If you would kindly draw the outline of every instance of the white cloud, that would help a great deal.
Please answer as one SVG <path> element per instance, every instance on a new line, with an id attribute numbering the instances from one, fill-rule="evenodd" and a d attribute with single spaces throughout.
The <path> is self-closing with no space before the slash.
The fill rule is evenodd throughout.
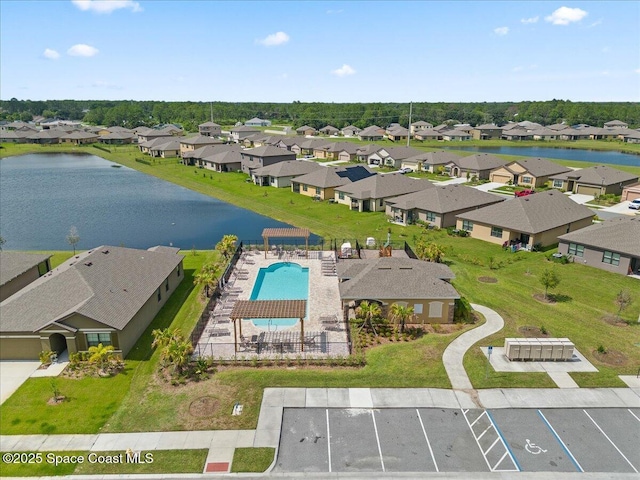
<path id="1" fill-rule="evenodd" d="M 526 24 L 533 24 L 538 22 L 539 18 L 539 16 L 534 16 L 536 17 L 525 18 L 521 19 L 521 23 Z"/>
<path id="2" fill-rule="evenodd" d="M 597 26 L 601 24 L 602 24 L 602 19 L 599 19 L 588 26 L 588 28 L 592 28 Z"/>
<path id="3" fill-rule="evenodd" d="M 89 45 L 83 44 L 76 44 L 71 47 L 67 50 L 67 54 L 71 56 L 90 57 L 94 56 L 98 54 L 99 50 Z"/>
<path id="4" fill-rule="evenodd" d="M 339 14 L 343 12 L 343 10 L 341 9 L 339 10 L 327 10 L 326 14 L 327 13 L 329 15 L 335 14 Z"/>
<path id="5" fill-rule="evenodd" d="M 43 53 L 43 56 L 48 59 L 55 60 L 57 60 L 60 56 L 60 55 L 57 51 L 52 49 L 46 48 Z"/>
<path id="6" fill-rule="evenodd" d="M 349 65 L 348 64 L 344 64 L 339 68 L 335 70 L 331 71 L 332 74 L 340 77 L 351 75 L 354 75 L 357 71 Z"/>
<path id="7" fill-rule="evenodd" d="M 507 35 L 509 31 L 509 27 L 498 27 L 493 30 L 496 35 L 502 36 Z"/>
<path id="8" fill-rule="evenodd" d="M 269 47 L 274 46 L 278 46 L 287 43 L 291 38 L 284 32 L 280 31 L 273 34 L 271 34 L 264 38 L 256 41 L 259 44 Z"/>
<path id="9" fill-rule="evenodd" d="M 553 13 L 545 18 L 546 21 L 551 23 L 554 25 L 569 25 L 570 23 L 577 22 L 581 20 L 589 14 L 585 11 L 579 8 L 571 8 L 563 6 L 554 11 Z"/>
<path id="10" fill-rule="evenodd" d="M 128 9 L 135 13 L 143 10 L 139 3 L 132 0 L 72 0 L 72 3 L 79 9 L 83 11 L 90 11 L 99 14 L 108 14 L 119 9 Z"/>

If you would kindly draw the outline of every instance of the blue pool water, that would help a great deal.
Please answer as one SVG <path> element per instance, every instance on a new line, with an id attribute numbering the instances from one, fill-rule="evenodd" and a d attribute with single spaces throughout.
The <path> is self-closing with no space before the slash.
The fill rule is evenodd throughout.
<path id="1" fill-rule="evenodd" d="M 268 267 L 260 269 L 250 297 L 251 300 L 307 300 L 309 287 L 309 269 L 298 264 L 287 262 L 274 263 Z M 264 328 L 274 328 L 274 329 L 291 327 L 297 323 L 300 319 L 286 318 L 278 318 L 276 319 L 252 319 L 253 324 L 257 327 Z"/>

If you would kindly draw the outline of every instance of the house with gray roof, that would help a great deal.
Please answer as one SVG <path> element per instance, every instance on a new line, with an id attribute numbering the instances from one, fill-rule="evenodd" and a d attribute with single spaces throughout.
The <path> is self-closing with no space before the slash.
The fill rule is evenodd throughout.
<path id="1" fill-rule="evenodd" d="M 271 121 L 258 118 L 259 117 L 255 117 L 247 121 L 243 124 L 246 126 L 251 127 L 264 127 L 271 126 Z"/>
<path id="2" fill-rule="evenodd" d="M 361 165 L 351 165 L 349 166 L 335 166 L 323 167 L 307 174 L 294 178 L 291 183 L 292 192 L 322 200 L 335 199 L 335 188 L 366 178 L 375 174 L 369 167 Z"/>
<path id="3" fill-rule="evenodd" d="M 624 129 L 628 128 L 628 124 L 619 120 L 613 120 L 605 123 L 604 124 L 604 128 L 609 129 L 613 128 L 617 129 L 620 128 Z"/>
<path id="4" fill-rule="evenodd" d="M 386 130 L 386 138 L 394 142 L 399 141 L 407 140 L 410 131 L 406 128 L 398 125 L 393 127 Z"/>
<path id="5" fill-rule="evenodd" d="M 203 136 L 208 136 L 212 137 L 221 135 L 222 133 L 220 125 L 212 121 L 209 121 L 198 125 L 199 134 Z"/>
<path id="6" fill-rule="evenodd" d="M 98 141 L 99 137 L 97 134 L 81 131 L 73 131 L 60 137 L 60 144 L 68 143 L 76 145 L 82 145 L 94 143 Z"/>
<path id="7" fill-rule="evenodd" d="M 0 359 L 20 359 L 37 360 L 41 351 L 68 352 L 86 351 L 90 347 L 100 344 L 113 346 L 116 352 L 125 357 L 183 279 L 182 255 L 177 255 L 178 249 L 172 248 L 142 250 L 109 246 L 102 246 L 75 256 L 26 286 L 0 303 Z"/>
<path id="8" fill-rule="evenodd" d="M 494 124 L 484 124 L 473 127 L 470 132 L 474 140 L 479 140 L 500 139 L 502 134 L 502 128 Z"/>
<path id="9" fill-rule="evenodd" d="M 504 198 L 469 187 L 461 185 L 445 185 L 421 190 L 416 192 L 387 199 L 385 211 L 392 222 L 405 226 L 419 221 L 424 222 L 439 228 L 446 228 L 456 225 L 456 216 L 463 213 L 504 201 Z"/>
<path id="10" fill-rule="evenodd" d="M 576 231 L 559 236 L 558 252 L 571 257 L 574 262 L 590 266 L 604 270 L 625 275 L 635 274 L 640 276 L 640 217 L 618 217 L 601 223 L 597 223 Z"/>
<path id="11" fill-rule="evenodd" d="M 448 151 L 440 150 L 442 151 L 428 152 L 423 152 L 405 159 L 401 161 L 401 166 L 411 168 L 415 171 L 417 170 L 421 170 L 432 173 L 437 173 L 441 168 L 443 172 L 446 165 L 457 160 L 460 156 Z"/>
<path id="12" fill-rule="evenodd" d="M 331 144 L 332 142 L 326 139 L 318 138 L 312 138 L 298 137 L 301 139 L 290 147 L 290 151 L 294 153 L 299 156 L 313 156 L 316 149 L 326 146 Z"/>
<path id="13" fill-rule="evenodd" d="M 384 147 L 374 144 L 368 144 L 361 146 L 357 146 L 356 155 L 356 161 L 364 163 L 368 163 L 368 159 L 370 155 L 380 151 Z"/>
<path id="14" fill-rule="evenodd" d="M 154 157 L 163 157 L 161 158 L 175 157 L 179 156 L 180 148 L 180 140 L 173 137 L 158 137 L 151 140 L 140 143 L 138 147 L 142 153 L 146 153 Z"/>
<path id="15" fill-rule="evenodd" d="M 552 186 L 561 190 L 576 193 L 590 195 L 601 195 L 610 194 L 621 195 L 624 187 L 632 184 L 638 182 L 639 176 L 629 173 L 604 165 L 597 165 L 597 166 L 576 170 L 572 170 L 568 172 L 551 176 Z"/>
<path id="16" fill-rule="evenodd" d="M 372 125 L 365 128 L 358 133 L 358 138 L 363 141 L 379 141 L 383 139 L 385 134 L 385 129 L 382 128 L 376 125 Z"/>
<path id="17" fill-rule="evenodd" d="M 414 316 L 407 323 L 411 324 L 452 323 L 454 316 L 455 300 L 461 297 L 449 281 L 455 277 L 450 268 L 443 264 L 422 261 L 408 258 L 392 257 L 383 257 L 374 259 L 360 260 L 355 259 L 339 262 L 336 266 L 340 295 L 344 308 L 349 308 L 350 303 L 358 305 L 363 300 L 380 304 L 384 316 L 390 315 L 390 308 L 394 303 L 413 308 Z"/>
<path id="18" fill-rule="evenodd" d="M 0 251 L 0 302 L 12 295 L 51 270 L 50 259 L 52 255 L 48 254 L 38 254 L 22 252 Z"/>
<path id="19" fill-rule="evenodd" d="M 27 143 L 46 144 L 55 144 L 60 143 L 60 138 L 69 132 L 58 130 L 48 129 L 46 130 L 42 130 L 29 134 L 26 138 Z"/>
<path id="20" fill-rule="evenodd" d="M 573 201 L 561 192 L 555 190 L 551 190 L 506 201 L 457 215 L 456 229 L 468 231 L 471 237 L 501 245 L 505 247 L 514 245 L 527 250 L 552 245 L 558 242 L 559 236 L 591 225 L 594 214 L 590 209 Z"/>
<path id="21" fill-rule="evenodd" d="M 427 141 L 432 140 L 443 141 L 443 130 L 437 130 L 434 128 L 428 128 L 426 129 L 418 130 L 414 135 L 414 139 L 420 141 Z"/>
<path id="22" fill-rule="evenodd" d="M 182 137 L 179 142 L 180 151 L 180 155 L 184 156 L 185 153 L 190 152 L 207 145 L 211 145 L 222 144 L 223 142 L 215 137 L 203 135 L 198 135 L 187 137 Z"/>
<path id="23" fill-rule="evenodd" d="M 198 160 L 199 164 L 204 168 L 218 172 L 237 172 L 241 171 L 242 161 L 242 149 L 231 145 L 221 145 L 217 149 Z"/>
<path id="24" fill-rule="evenodd" d="M 382 165 L 390 167 L 400 168 L 404 160 L 415 156 L 423 152 L 412 147 L 403 146 L 393 147 L 386 147 L 386 146 L 373 151 L 367 158 L 367 163 L 370 165 Z"/>
<path id="25" fill-rule="evenodd" d="M 468 156 L 454 158 L 448 163 L 444 165 L 444 170 L 453 177 L 465 177 L 469 179 L 475 178 L 480 180 L 489 179 L 490 173 L 494 169 L 503 165 L 508 162 L 492 154 L 481 153 Z"/>
<path id="26" fill-rule="evenodd" d="M 231 129 L 231 137 L 234 142 L 238 143 L 242 142 L 245 138 L 249 136 L 260 132 L 261 131 L 249 126 L 237 126 Z"/>
<path id="27" fill-rule="evenodd" d="M 335 127 L 331 125 L 325 125 L 327 126 L 321 128 L 319 131 L 321 134 L 330 136 L 331 135 L 336 135 L 341 131 Z"/>
<path id="28" fill-rule="evenodd" d="M 337 203 L 349 206 L 351 210 L 362 212 L 375 211 L 384 211 L 385 207 L 385 200 L 394 197 L 434 187 L 434 184 L 425 179 L 421 179 L 411 178 L 396 172 L 393 173 L 373 175 L 366 178 L 340 186 L 335 188 L 334 198 Z"/>
<path id="29" fill-rule="evenodd" d="M 538 188 L 543 186 L 549 181 L 552 176 L 572 171 L 572 169 L 558 164 L 542 158 L 527 158 L 515 161 L 494 169 L 490 171 L 489 181 L 494 182 L 515 185 L 531 188 Z"/>
<path id="30" fill-rule="evenodd" d="M 422 130 L 428 129 L 432 129 L 433 125 L 432 124 L 422 120 L 411 123 L 410 130 L 411 135 L 413 135 Z"/>
<path id="31" fill-rule="evenodd" d="M 299 160 L 288 160 L 263 167 L 255 169 L 251 172 L 252 179 L 255 184 L 261 186 L 270 186 L 278 188 L 287 188 L 291 186 L 291 181 L 295 178 L 325 167 L 313 161 Z"/>
<path id="32" fill-rule="evenodd" d="M 303 125 L 295 130 L 296 131 L 296 135 L 306 136 L 310 136 L 318 134 L 316 129 L 312 127 L 307 125 Z"/>
<path id="33" fill-rule="evenodd" d="M 358 149 L 358 145 L 351 142 L 331 142 L 333 143 L 320 144 L 314 149 L 313 154 L 316 158 L 331 160 L 337 160 L 350 161 L 355 160 Z"/>
<path id="34" fill-rule="evenodd" d="M 442 131 L 442 137 L 444 141 L 468 141 L 472 139 L 472 135 L 469 131 L 458 128 L 454 128 L 454 129 Z"/>
<path id="35" fill-rule="evenodd" d="M 241 151 L 242 161 L 241 169 L 245 173 L 250 174 L 254 169 L 267 166 L 280 162 L 296 159 L 296 155 L 292 152 L 274 146 L 267 145 L 259 147 Z"/>
<path id="36" fill-rule="evenodd" d="M 105 144 L 120 145 L 126 144 L 130 144 L 137 140 L 138 137 L 132 132 L 126 132 L 117 131 L 102 135 L 98 139 L 101 143 Z"/>
<path id="37" fill-rule="evenodd" d="M 509 129 L 503 128 L 502 134 L 500 138 L 504 140 L 513 141 L 520 141 L 533 140 L 533 135 L 532 130 L 527 129 L 520 127 L 516 126 Z"/>
<path id="38" fill-rule="evenodd" d="M 361 129 L 357 127 L 352 125 L 349 125 L 343 128 L 342 128 L 340 132 L 343 136 L 348 137 L 353 137 L 358 136 L 358 135 L 361 131 Z"/>
<path id="39" fill-rule="evenodd" d="M 28 137 L 36 132 L 34 130 L 30 130 L 24 131 L 16 130 L 2 129 L 0 132 L 0 143 L 25 143 L 28 141 Z"/>

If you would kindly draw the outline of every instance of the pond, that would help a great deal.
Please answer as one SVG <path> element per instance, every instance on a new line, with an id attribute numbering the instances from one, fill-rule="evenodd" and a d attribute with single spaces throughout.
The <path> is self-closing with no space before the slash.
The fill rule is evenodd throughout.
<path id="1" fill-rule="evenodd" d="M 640 155 L 637 155 L 612 151 L 581 150 L 577 149 L 561 148 L 529 147 L 503 146 L 505 147 L 480 147 L 448 146 L 444 148 L 449 149 L 498 154 L 539 157 L 588 162 L 598 164 L 604 164 L 634 166 L 640 166 Z"/>
<path id="2" fill-rule="evenodd" d="M 34 154 L 0 159 L 0 234 L 6 241 L 4 250 L 67 250 L 71 248 L 66 239 L 71 226 L 77 227 L 80 238 L 77 248 L 83 250 L 106 244 L 136 248 L 147 248 L 157 245 L 171 245 L 184 249 L 212 249 L 224 234 L 236 234 L 240 240 L 260 241 L 263 228 L 285 227 L 289 225 L 125 167 L 112 168 L 115 164 L 95 156 L 66 154 Z M 320 240 L 316 235 L 308 239 L 312 245 Z"/>

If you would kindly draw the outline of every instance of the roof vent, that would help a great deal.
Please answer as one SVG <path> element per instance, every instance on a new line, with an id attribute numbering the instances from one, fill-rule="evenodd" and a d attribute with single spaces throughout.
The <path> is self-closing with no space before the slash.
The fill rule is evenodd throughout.
<path id="1" fill-rule="evenodd" d="M 104 254 L 108 254 L 109 252 L 109 250 L 103 250 L 102 253 Z"/>
<path id="2" fill-rule="evenodd" d="M 84 265 L 89 267 L 93 265 L 93 263 L 91 262 L 87 262 L 85 263 L 84 264 Z"/>

